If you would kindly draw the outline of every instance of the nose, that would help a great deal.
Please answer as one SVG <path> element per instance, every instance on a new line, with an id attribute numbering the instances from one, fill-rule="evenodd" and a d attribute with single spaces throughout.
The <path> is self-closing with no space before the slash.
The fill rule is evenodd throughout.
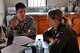
<path id="1" fill-rule="evenodd" d="M 25 12 L 23 12 L 22 15 L 25 15 Z"/>

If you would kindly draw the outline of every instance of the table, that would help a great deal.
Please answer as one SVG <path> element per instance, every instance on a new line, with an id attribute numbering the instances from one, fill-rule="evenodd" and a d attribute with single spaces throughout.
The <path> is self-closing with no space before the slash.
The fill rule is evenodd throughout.
<path id="1" fill-rule="evenodd" d="M 33 42 L 30 43 L 30 41 L 29 42 L 24 41 L 24 40 L 26 40 L 27 38 L 25 39 L 25 36 L 16 37 L 16 38 L 14 37 L 14 39 L 18 38 L 17 40 L 13 40 L 13 42 L 12 45 L 10 45 L 2 49 L 1 50 L 2 53 L 23 53 L 23 50 L 26 48 L 24 46 L 22 46 L 22 43 L 25 44 L 29 43 L 28 46 L 34 45 L 35 46 L 35 42 L 38 38 L 36 38 L 36 40 Z M 49 48 L 48 48 L 48 44 L 46 42 L 42 41 L 43 42 L 44 53 L 49 53 Z M 20 40 L 20 39 L 22 40 L 21 42 L 18 42 L 18 39 Z M 21 44 L 18 44 L 18 43 L 21 43 Z M 22 41 L 24 41 L 23 43 Z M 38 36 L 39 37 L 39 36 Z M 22 38 L 21 38 L 22 37 Z M 17 43 L 18 42 L 18 43 Z"/>

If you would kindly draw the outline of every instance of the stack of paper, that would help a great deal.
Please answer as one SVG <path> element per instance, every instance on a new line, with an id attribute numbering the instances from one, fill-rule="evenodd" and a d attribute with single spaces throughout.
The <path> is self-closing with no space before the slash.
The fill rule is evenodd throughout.
<path id="1" fill-rule="evenodd" d="M 13 44 L 22 45 L 24 45 L 32 42 L 35 41 L 25 36 L 16 36 L 15 38 L 14 36 Z"/>
<path id="2" fill-rule="evenodd" d="M 13 44 L 5 48 L 1 49 L 1 53 L 22 53 L 25 48 L 25 47 Z"/>

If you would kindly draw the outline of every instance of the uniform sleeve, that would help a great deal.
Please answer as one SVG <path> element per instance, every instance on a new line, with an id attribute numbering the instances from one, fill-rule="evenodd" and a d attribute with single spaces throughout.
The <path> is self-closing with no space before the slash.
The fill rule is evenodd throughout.
<path id="1" fill-rule="evenodd" d="M 36 26 L 33 18 L 31 16 L 29 23 L 30 25 L 26 33 L 27 36 L 33 39 L 35 39 L 36 33 Z"/>
<path id="2" fill-rule="evenodd" d="M 15 30 L 10 27 L 7 27 L 6 36 L 7 37 L 13 37 L 17 34 Z"/>
<path id="3" fill-rule="evenodd" d="M 50 37 L 48 31 L 47 31 L 43 33 L 43 40 L 47 42 L 49 44 L 50 43 L 49 39 Z"/>
<path id="4" fill-rule="evenodd" d="M 64 34 L 58 34 L 60 35 L 56 37 L 54 41 L 56 42 L 51 45 L 50 53 L 61 53 L 62 49 L 64 48 L 67 43 L 69 39 L 69 37 L 68 30 L 65 28 L 62 29 L 63 33 Z"/>
<path id="5" fill-rule="evenodd" d="M 9 24 L 6 31 L 6 37 L 15 37 L 13 36 L 17 35 L 16 31 L 12 28 L 10 26 L 11 20 L 17 16 L 14 16 L 9 22 Z M 14 34 L 15 32 L 15 35 Z"/>
<path id="6" fill-rule="evenodd" d="M 43 34 L 43 40 L 47 42 L 48 43 L 50 43 L 49 39 L 52 38 L 54 33 L 55 33 L 55 29 L 51 27 L 47 29 Z"/>

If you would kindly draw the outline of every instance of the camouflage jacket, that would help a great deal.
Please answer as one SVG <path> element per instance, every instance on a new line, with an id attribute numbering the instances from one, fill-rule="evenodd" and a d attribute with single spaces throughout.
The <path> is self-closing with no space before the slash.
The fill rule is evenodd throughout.
<path id="1" fill-rule="evenodd" d="M 19 22 L 17 26 L 13 29 L 11 29 L 10 25 L 7 30 L 7 37 L 12 36 L 14 36 L 14 32 L 16 36 L 27 36 L 31 38 L 32 36 L 36 35 L 36 28 L 35 23 L 32 17 L 27 15 L 26 14 L 25 19 L 23 22 L 20 22 L 18 19 Z M 15 16 L 13 17 L 17 19 L 17 16 Z"/>

